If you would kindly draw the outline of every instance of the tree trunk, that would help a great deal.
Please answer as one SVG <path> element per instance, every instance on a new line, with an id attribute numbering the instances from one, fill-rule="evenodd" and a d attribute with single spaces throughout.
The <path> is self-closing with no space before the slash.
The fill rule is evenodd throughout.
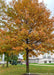
<path id="1" fill-rule="evenodd" d="M 6 67 L 8 67 L 8 53 L 7 56 L 7 62 Z"/>
<path id="2" fill-rule="evenodd" d="M 28 54 L 29 52 L 27 47 L 26 52 L 26 73 L 29 73 L 29 63 Z"/>
<path id="3" fill-rule="evenodd" d="M 8 67 L 8 61 L 7 59 L 7 63 L 6 67 Z"/>
<path id="4" fill-rule="evenodd" d="M 2 66 L 3 68 L 5 64 L 2 64 Z"/>

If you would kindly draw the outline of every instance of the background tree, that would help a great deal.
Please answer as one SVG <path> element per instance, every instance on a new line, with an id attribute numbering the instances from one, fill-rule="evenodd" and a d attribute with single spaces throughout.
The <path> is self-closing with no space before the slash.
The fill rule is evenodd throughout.
<path id="1" fill-rule="evenodd" d="M 18 52 L 15 50 L 13 50 L 14 39 L 12 38 L 11 37 L 9 33 L 9 31 L 5 31 L 1 29 L 0 30 L 0 55 L 2 53 L 3 54 L 4 53 L 6 57 L 7 65 L 8 68 L 8 64 L 9 58 L 13 52 L 13 56 L 14 54 L 18 55 Z"/>
<path id="2" fill-rule="evenodd" d="M 8 4 L 10 5 L 6 5 L 6 3 L 4 8 L 2 8 L 4 13 L 6 14 L 4 15 L 3 13 L 2 17 L 3 15 L 2 21 L 1 21 L 3 25 L 0 27 L 4 29 L 4 32 L 6 29 L 9 33 L 11 37 L 11 40 L 12 41 L 12 39 L 14 39 L 13 42 L 12 42 L 11 41 L 12 48 L 13 49 L 19 53 L 23 51 L 24 52 L 26 52 L 26 72 L 29 73 L 29 63 L 28 59 L 29 53 L 36 56 L 40 54 L 43 54 L 50 51 L 53 52 L 54 46 L 54 33 L 51 33 L 54 31 L 54 27 L 53 23 L 54 21 L 53 21 L 54 19 L 52 18 L 50 18 L 50 12 L 46 7 L 43 2 L 39 3 L 38 0 L 25 0 L 27 1 L 23 0 L 19 0 L 15 1 L 17 0 L 13 0 Z M 5 19 L 6 21 L 3 20 Z"/>
<path id="3" fill-rule="evenodd" d="M 2 53 L 4 53 L 6 57 L 7 63 L 7 68 L 8 66 L 9 57 L 13 52 L 13 54 L 17 54 L 18 56 L 18 52 L 17 51 L 12 49 L 14 44 L 15 46 L 16 44 L 15 43 L 17 42 L 13 42 L 16 40 L 13 38 L 12 39 L 12 34 L 14 36 L 10 27 L 10 25 L 9 27 L 7 20 L 8 22 L 7 17 L 7 15 L 6 15 L 4 10 L 6 10 L 6 5 L 4 4 L 6 4 L 4 0 L 0 0 L 0 53 L 4 54 Z M 6 16 L 6 17 L 5 18 L 5 16 Z"/>

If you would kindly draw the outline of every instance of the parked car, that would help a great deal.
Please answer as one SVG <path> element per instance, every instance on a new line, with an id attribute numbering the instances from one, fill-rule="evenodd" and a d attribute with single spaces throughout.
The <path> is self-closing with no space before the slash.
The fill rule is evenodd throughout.
<path id="1" fill-rule="evenodd" d="M 18 59 L 17 64 L 21 64 L 22 66 L 22 62 L 19 60 Z"/>
<path id="2" fill-rule="evenodd" d="M 17 61 L 13 60 L 11 62 L 12 65 L 17 65 Z"/>

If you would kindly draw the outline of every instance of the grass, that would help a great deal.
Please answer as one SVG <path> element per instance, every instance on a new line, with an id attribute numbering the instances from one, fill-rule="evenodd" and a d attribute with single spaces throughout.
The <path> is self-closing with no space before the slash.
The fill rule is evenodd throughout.
<path id="1" fill-rule="evenodd" d="M 40 64 L 43 65 L 54 65 L 54 63 L 43 63 L 45 64 Z"/>
<path id="2" fill-rule="evenodd" d="M 1 62 L 3 60 L 1 59 L 0 59 Z"/>
<path id="3" fill-rule="evenodd" d="M 4 67 L 1 67 L 0 65 L 0 75 L 21 75 L 25 73 L 26 73 L 26 65 L 9 65 L 9 67 L 8 68 Z M 54 67 L 52 66 L 41 66 L 35 65 L 37 66 L 33 65 L 30 65 L 30 72 L 32 73 L 54 73 Z M 43 74 L 43 75 L 44 75 L 45 74 Z M 53 75 L 54 75 L 54 74 L 53 74 Z"/>
<path id="4" fill-rule="evenodd" d="M 37 63 L 29 63 L 32 64 L 39 64 Z"/>
<path id="5" fill-rule="evenodd" d="M 32 64 L 43 65 L 54 65 L 54 63 L 40 63 L 42 64 L 34 63 L 29 63 Z"/>

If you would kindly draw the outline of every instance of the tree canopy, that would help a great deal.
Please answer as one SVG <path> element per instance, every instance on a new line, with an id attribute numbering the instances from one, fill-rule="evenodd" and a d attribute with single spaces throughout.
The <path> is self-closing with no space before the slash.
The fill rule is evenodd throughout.
<path id="1" fill-rule="evenodd" d="M 7 35 L 6 34 L 6 38 L 4 35 L 5 39 L 7 38 L 7 41 L 10 49 L 10 47 L 9 42 L 8 42 L 11 37 L 11 41 L 10 42 L 12 47 L 14 47 L 11 49 L 16 49 L 18 51 L 25 51 L 25 50 L 27 47 L 30 52 L 31 53 L 35 55 L 41 54 L 45 52 L 52 51 L 53 51 L 54 47 L 54 34 L 52 32 L 54 31 L 54 27 L 53 22 L 54 22 L 53 20 L 54 18 L 50 18 L 50 13 L 49 9 L 47 9 L 43 2 L 39 3 L 38 0 L 25 0 L 27 1 L 23 0 L 19 0 L 15 1 L 17 0 L 11 0 L 13 1 L 8 4 L 10 5 L 3 4 L 1 10 L 3 9 L 2 13 L 3 12 L 4 13 L 0 16 L 2 16 L 2 25 L 0 25 L 0 28 L 3 28 L 3 32 L 4 30 Z M 37 52 L 37 54 L 33 52 L 35 51 L 32 50 L 36 50 Z"/>
<path id="2" fill-rule="evenodd" d="M 40 54 L 43 54 L 50 51 L 53 52 L 54 48 L 54 32 L 53 34 L 54 28 L 54 17 L 50 18 L 51 13 L 49 9 L 47 9 L 47 7 L 43 4 L 45 3 L 41 2 L 39 4 L 38 0 L 13 0 L 8 4 L 3 1 L 5 0 L 0 0 L 0 9 L 1 7 L 0 14 L 0 51 L 2 52 L 6 52 L 10 53 L 14 51 L 14 53 L 19 53 L 23 52 L 25 54 L 26 52 L 27 64 L 26 62 L 27 68 L 27 72 L 29 72 L 28 67 L 28 52 L 31 54 L 36 56 Z"/>

